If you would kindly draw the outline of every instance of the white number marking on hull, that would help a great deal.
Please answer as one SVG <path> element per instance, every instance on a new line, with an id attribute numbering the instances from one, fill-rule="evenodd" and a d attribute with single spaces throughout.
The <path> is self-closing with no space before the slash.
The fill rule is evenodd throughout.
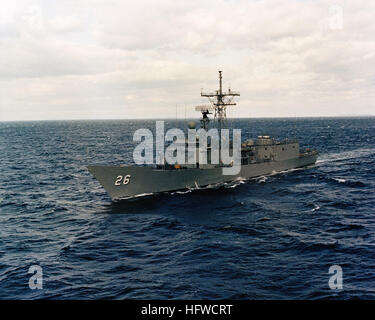
<path id="1" fill-rule="evenodd" d="M 121 175 L 117 176 L 116 180 L 115 181 L 114 185 L 119 186 L 121 185 L 121 181 L 124 185 L 127 185 L 130 181 L 131 174 L 130 176 L 129 174 L 124 176 Z"/>

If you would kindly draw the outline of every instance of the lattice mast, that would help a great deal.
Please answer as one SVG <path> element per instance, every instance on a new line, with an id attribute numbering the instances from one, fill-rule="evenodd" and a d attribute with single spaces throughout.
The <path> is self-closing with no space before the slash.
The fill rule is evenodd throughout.
<path id="1" fill-rule="evenodd" d="M 218 71 L 219 73 L 219 89 L 214 92 L 208 93 L 201 92 L 201 97 L 207 97 L 212 105 L 208 106 L 200 106 L 196 107 L 196 111 L 201 111 L 204 116 L 204 112 L 209 113 L 209 111 L 214 111 L 214 117 L 218 123 L 218 129 L 220 130 L 225 127 L 226 119 L 226 110 L 227 106 L 233 106 L 237 104 L 233 100 L 235 96 L 240 96 L 240 93 L 233 91 L 229 88 L 227 92 L 223 92 L 222 87 L 222 71 Z"/>

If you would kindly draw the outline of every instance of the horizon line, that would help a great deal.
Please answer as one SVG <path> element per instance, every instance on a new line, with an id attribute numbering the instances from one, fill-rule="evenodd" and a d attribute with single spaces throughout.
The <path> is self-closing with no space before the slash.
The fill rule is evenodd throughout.
<path id="1" fill-rule="evenodd" d="M 60 119 L 39 119 L 17 120 L 0 120 L 0 123 L 5 122 L 26 122 L 39 121 L 37 122 L 48 121 L 102 121 L 109 120 L 107 121 L 124 120 L 191 120 L 197 118 L 191 117 L 182 118 L 168 117 L 161 118 L 91 118 L 93 119 L 87 118 L 76 118 L 68 119 L 70 118 Z M 299 118 L 368 118 L 375 117 L 375 115 L 363 114 L 365 115 L 341 115 L 335 116 L 327 115 L 329 116 L 324 115 L 318 116 L 320 115 L 314 116 L 265 116 L 243 117 L 231 117 L 226 119 L 281 119 L 286 118 L 284 119 Z M 214 118 L 211 119 L 214 120 Z"/>

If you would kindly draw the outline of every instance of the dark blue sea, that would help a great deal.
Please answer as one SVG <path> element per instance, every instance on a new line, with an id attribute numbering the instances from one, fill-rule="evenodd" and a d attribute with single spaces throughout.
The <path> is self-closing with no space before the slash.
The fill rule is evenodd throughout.
<path id="1" fill-rule="evenodd" d="M 0 299 L 202 299 L 375 299 L 375 118 L 295 118 L 291 119 L 246 119 L 229 121 L 233 127 L 242 129 L 242 139 L 265 135 L 281 138 L 298 138 L 302 148 L 318 148 L 321 156 L 315 166 L 263 177 L 216 189 L 156 195 L 134 201 L 112 203 L 105 191 L 86 169 L 87 164 L 132 164 L 133 134 L 137 128 L 155 128 L 154 120 L 9 122 L 0 123 Z M 343 289 L 330 290 L 328 269 L 333 265 L 340 265 L 343 273 Z M 29 289 L 29 271 L 31 265 L 42 267 L 43 289 Z M 186 122 L 168 120 L 166 126 L 186 128 Z"/>

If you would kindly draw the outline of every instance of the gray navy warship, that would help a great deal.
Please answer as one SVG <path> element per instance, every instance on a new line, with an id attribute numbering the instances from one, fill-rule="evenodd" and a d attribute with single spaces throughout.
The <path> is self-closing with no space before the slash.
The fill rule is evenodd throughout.
<path id="1" fill-rule="evenodd" d="M 284 171 L 291 169 L 304 167 L 316 163 L 319 151 L 307 149 L 301 152 L 298 140 L 280 140 L 274 139 L 269 136 L 259 136 L 255 139 L 249 139 L 241 143 L 241 164 L 239 172 L 233 175 L 224 175 L 222 170 L 223 164 L 199 164 L 198 159 L 196 164 L 154 165 L 147 166 L 131 165 L 104 166 L 100 165 L 88 166 L 88 169 L 104 188 L 114 201 L 164 192 L 191 189 L 196 189 L 213 186 L 218 186 L 238 180 L 243 180 Z M 210 93 L 201 92 L 201 96 L 209 98 L 210 104 L 206 106 L 198 106 L 194 109 L 203 113 L 200 122 L 202 128 L 207 130 L 211 121 L 220 129 L 226 126 L 226 108 L 237 104 L 232 99 L 240 94 L 229 89 L 225 93 L 222 89 L 222 72 L 219 70 L 219 89 Z M 214 114 L 213 122 L 209 119 L 208 114 Z M 193 128 L 194 126 L 191 122 L 188 127 Z"/>

